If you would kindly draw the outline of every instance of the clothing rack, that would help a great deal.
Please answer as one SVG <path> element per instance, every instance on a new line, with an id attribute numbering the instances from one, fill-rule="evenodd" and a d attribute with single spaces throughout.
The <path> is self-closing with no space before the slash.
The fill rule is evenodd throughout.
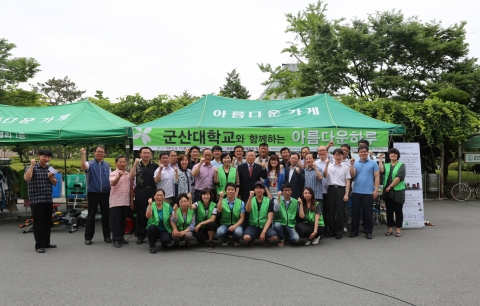
<path id="1" fill-rule="evenodd" d="M 12 159 L 5 158 L 1 158 L 0 161 L 0 171 L 2 171 L 3 175 L 2 174 L 2 179 L 0 182 L 0 201 L 3 202 L 8 203 L 8 209 L 9 213 L 7 217 L 0 219 L 1 221 L 5 221 L 7 219 L 12 219 L 16 221 L 20 220 L 21 216 L 17 215 L 16 217 L 12 216 L 12 209 L 10 205 L 16 205 L 16 201 L 12 198 L 8 199 L 6 190 L 10 190 L 4 188 L 4 182 L 6 182 L 8 177 L 6 175 L 8 170 L 9 172 L 11 168 L 10 166 L 12 162 Z M 1 208 L 1 212 L 7 206 Z M 12 195 L 9 194 L 10 197 L 13 197 L 13 193 Z M 8 193 L 12 192 L 11 189 Z"/>

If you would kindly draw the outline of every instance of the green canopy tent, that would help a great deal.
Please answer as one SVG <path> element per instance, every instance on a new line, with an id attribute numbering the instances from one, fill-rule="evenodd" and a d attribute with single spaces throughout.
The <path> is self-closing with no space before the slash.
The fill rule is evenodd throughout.
<path id="1" fill-rule="evenodd" d="M 64 146 L 72 144 L 128 144 L 133 124 L 108 112 L 89 101 L 85 100 L 79 102 L 57 106 L 35 107 L 23 107 L 0 105 L 0 146 L 27 146 L 31 145 L 38 146 Z M 66 158 L 63 165 L 66 169 Z"/>
<path id="2" fill-rule="evenodd" d="M 248 149 L 256 149 L 260 143 L 267 143 L 272 150 L 279 150 L 284 146 L 297 150 L 305 146 L 315 149 L 319 145 L 334 141 L 336 147 L 344 143 L 349 143 L 355 148 L 359 139 L 366 139 L 370 141 L 372 149 L 378 151 L 387 151 L 389 135 L 403 135 L 405 130 L 403 126 L 377 120 L 364 115 L 344 105 L 327 94 L 322 94 L 313 96 L 284 100 L 244 100 L 208 95 L 193 103 L 169 115 L 133 128 L 134 149 L 138 149 L 142 146 L 149 146 L 155 150 L 182 150 L 193 145 L 197 145 L 201 147 L 222 146 L 224 150 L 232 150 L 235 145 L 239 144 Z"/>
<path id="3" fill-rule="evenodd" d="M 59 145 L 101 143 L 105 144 L 124 143 L 127 137 L 131 136 L 131 129 L 129 129 L 133 124 L 104 110 L 89 101 L 85 100 L 79 102 L 57 106 L 37 107 L 23 107 L 0 105 L 0 145 Z"/>

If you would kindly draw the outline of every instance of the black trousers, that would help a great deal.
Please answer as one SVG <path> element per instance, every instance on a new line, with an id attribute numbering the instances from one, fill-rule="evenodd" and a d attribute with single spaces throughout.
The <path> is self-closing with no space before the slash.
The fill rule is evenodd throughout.
<path id="1" fill-rule="evenodd" d="M 390 198 L 386 198 L 385 201 L 386 206 L 387 222 L 387 226 L 389 227 L 393 227 L 394 223 L 397 229 L 398 228 L 402 228 L 403 224 L 403 204 L 400 204 L 394 201 Z M 395 213 L 395 222 L 394 222 L 394 218 L 393 214 Z"/>
<path id="2" fill-rule="evenodd" d="M 101 221 L 103 234 L 104 239 L 110 238 L 110 228 L 109 197 L 110 193 L 87 192 L 88 202 L 88 214 L 86 222 L 85 236 L 85 240 L 92 240 L 94 236 L 95 232 L 95 217 L 97 210 L 98 204 L 100 207 L 102 217 Z"/>
<path id="3" fill-rule="evenodd" d="M 156 244 L 157 239 L 160 239 L 162 248 L 167 248 L 167 245 L 172 242 L 172 237 L 170 233 L 167 231 L 160 231 L 157 226 L 151 225 L 146 229 L 146 231 L 150 247 L 155 247 L 155 242 Z"/>
<path id="4" fill-rule="evenodd" d="M 360 214 L 362 216 L 363 224 L 363 228 L 365 233 L 372 233 L 373 229 L 373 199 L 371 194 L 366 194 L 352 193 L 352 213 L 351 232 L 359 233 Z"/>
<path id="5" fill-rule="evenodd" d="M 208 231 L 216 231 L 217 227 L 214 221 L 213 223 L 209 223 L 205 225 L 206 226 L 202 228 L 201 226 L 198 231 L 199 232 L 193 232 L 194 237 L 196 238 L 199 243 L 205 243 L 206 239 L 208 239 Z"/>
<path id="6" fill-rule="evenodd" d="M 111 207 L 110 210 L 110 217 L 111 229 L 113 241 L 117 241 L 120 242 L 124 237 L 126 219 L 129 213 L 130 207 L 128 206 L 118 206 L 116 207 Z"/>
<path id="7" fill-rule="evenodd" d="M 136 220 L 136 232 L 135 234 L 138 240 L 144 240 L 146 237 L 146 233 L 147 219 L 145 215 L 148 204 L 148 199 L 153 198 L 154 192 L 154 188 L 145 189 L 147 188 L 139 188 L 137 187 L 135 191 L 135 210 L 137 215 Z"/>
<path id="8" fill-rule="evenodd" d="M 345 195 L 345 187 L 339 186 L 329 185 L 328 190 L 328 196 L 327 200 L 328 210 L 327 217 L 328 215 L 327 223 L 330 233 L 341 234 L 343 233 L 344 224 L 345 216 L 345 201 L 342 200 Z"/>
<path id="9" fill-rule="evenodd" d="M 297 223 L 295 227 L 295 229 L 299 235 L 300 238 L 309 238 L 309 236 L 313 233 L 314 229 L 314 227 L 313 225 L 309 225 L 305 223 Z M 315 238 L 316 238 L 324 234 L 324 229 L 326 228 L 322 226 L 318 226 L 317 233 L 315 236 Z"/>
<path id="10" fill-rule="evenodd" d="M 34 222 L 33 225 L 33 231 L 35 242 L 35 249 L 47 247 L 50 243 L 50 241 L 52 222 L 52 214 L 53 204 L 36 203 L 38 204 L 31 204 L 31 209 Z"/>

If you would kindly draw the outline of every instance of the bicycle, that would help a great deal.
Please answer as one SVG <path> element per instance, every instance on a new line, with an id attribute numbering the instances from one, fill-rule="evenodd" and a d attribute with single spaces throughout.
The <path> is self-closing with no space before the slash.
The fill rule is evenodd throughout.
<path id="1" fill-rule="evenodd" d="M 453 186 L 452 191 L 451 189 L 452 197 L 457 201 L 465 201 L 469 199 L 472 193 L 473 192 L 475 196 L 475 199 L 479 199 L 480 189 L 480 180 L 479 182 L 477 178 L 477 182 L 474 187 L 470 187 L 466 181 L 457 184 Z M 477 174 L 475 171 L 473 172 Z M 478 179 L 478 174 L 477 177 Z"/>

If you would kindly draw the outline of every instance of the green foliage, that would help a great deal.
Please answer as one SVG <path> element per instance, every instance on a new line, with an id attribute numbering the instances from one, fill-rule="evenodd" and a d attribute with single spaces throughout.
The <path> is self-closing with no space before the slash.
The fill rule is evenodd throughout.
<path id="1" fill-rule="evenodd" d="M 25 82 L 29 79 L 34 77 L 36 73 L 40 71 L 39 67 L 40 65 L 35 59 L 22 57 L 16 58 L 12 58 L 10 51 L 16 47 L 14 43 L 10 43 L 5 39 L 0 39 L 0 90 L 5 90 L 5 87 L 11 85 L 15 86 L 20 83 Z"/>
<path id="2" fill-rule="evenodd" d="M 348 106 L 366 115 L 383 121 L 403 124 L 406 128 L 406 141 L 415 141 L 419 138 L 424 138 L 428 146 L 439 148 L 446 143 L 451 143 L 457 145 L 464 142 L 470 136 L 480 128 L 480 120 L 476 114 L 470 110 L 464 105 L 452 102 L 445 102 L 438 99 L 428 99 L 423 102 L 401 102 L 389 99 L 380 99 L 373 101 L 368 101 L 364 99 L 356 99 L 351 97 L 341 100 Z"/>
<path id="3" fill-rule="evenodd" d="M 41 94 L 43 100 L 51 105 L 60 105 L 73 102 L 79 100 L 86 91 L 82 91 L 77 88 L 76 84 L 72 81 L 67 76 L 62 79 L 57 79 L 53 78 L 48 80 L 44 83 L 37 83 L 37 85 L 32 85 L 32 89 L 37 92 Z"/>
<path id="4" fill-rule="evenodd" d="M 249 99 L 250 95 L 248 90 L 241 83 L 239 73 L 236 72 L 236 69 L 233 69 L 232 72 L 228 73 L 225 79 L 228 82 L 222 87 L 220 87 L 220 91 L 219 95 L 225 97 L 241 99 Z"/>
<path id="5" fill-rule="evenodd" d="M 290 96 L 306 96 L 325 92 L 333 94 L 342 90 L 350 90 L 351 95 L 369 100 L 380 98 L 396 98 L 403 101 L 421 101 L 442 84 L 449 83 L 473 96 L 480 91 L 478 87 L 479 69 L 475 59 L 468 57 L 468 45 L 465 41 L 465 21 L 445 28 L 437 21 L 423 22 L 414 17 L 406 18 L 401 12 L 393 10 L 368 15 L 366 20 L 355 18 L 348 23 L 343 20 L 328 20 L 326 16 L 326 7 L 321 0 L 296 14 L 286 14 L 288 24 L 286 32 L 295 34 L 295 39 L 282 51 L 297 59 L 299 64 L 298 76 L 281 74 L 281 68 L 272 69 L 269 65 L 259 64 L 261 71 L 271 74 L 269 78 L 264 84 L 277 86 L 277 88 L 269 90 L 268 94 L 278 94 L 283 92 Z"/>
<path id="6" fill-rule="evenodd" d="M 120 117 L 135 124 L 140 124 L 151 121 L 170 114 L 182 108 L 199 99 L 199 97 L 194 96 L 185 91 L 180 95 L 171 97 L 167 95 L 160 95 L 150 100 L 143 98 L 140 94 L 130 95 L 123 97 L 116 103 L 111 103 L 108 98 L 103 97 L 103 92 L 97 90 L 95 97 L 90 97 L 88 98 L 91 102 Z"/>
<path id="7" fill-rule="evenodd" d="M 18 88 L 14 86 L 9 86 L 4 90 L 0 89 L 0 104 L 16 106 L 43 106 L 48 105 L 41 99 L 41 95 L 33 91 L 29 91 Z"/>
<path id="8" fill-rule="evenodd" d="M 450 87 L 442 89 L 440 91 L 432 93 L 431 96 L 433 98 L 437 98 L 443 101 L 445 101 L 456 102 L 467 106 L 471 103 L 472 97 L 466 92 L 462 90 L 456 88 Z"/>

